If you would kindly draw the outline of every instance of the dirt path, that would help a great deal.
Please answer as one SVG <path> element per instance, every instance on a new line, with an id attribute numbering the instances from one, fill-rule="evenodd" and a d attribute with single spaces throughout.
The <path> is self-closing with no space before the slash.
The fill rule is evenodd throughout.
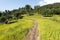
<path id="1" fill-rule="evenodd" d="M 39 37 L 38 33 L 39 35 L 38 28 L 38 22 L 34 20 L 33 19 L 34 26 L 30 29 L 29 30 L 27 34 L 26 35 L 26 40 L 38 40 L 38 35 Z"/>

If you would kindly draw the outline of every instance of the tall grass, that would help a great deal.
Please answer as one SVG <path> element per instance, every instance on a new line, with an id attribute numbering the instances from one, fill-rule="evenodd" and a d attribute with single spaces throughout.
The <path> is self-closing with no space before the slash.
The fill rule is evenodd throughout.
<path id="1" fill-rule="evenodd" d="M 43 17 L 40 15 L 37 14 L 32 16 L 23 15 L 26 16 L 22 19 L 19 19 L 16 23 L 8 24 L 0 24 L 0 40 L 24 40 L 24 38 L 26 35 L 26 34 L 30 27 L 31 28 L 33 25 L 33 21 L 31 20 L 36 20 L 38 22 L 39 36 L 41 40 L 60 40 L 60 23 L 56 21 L 53 20 L 59 20 L 60 20 L 60 17 L 58 16 L 54 16 L 50 18 L 48 16 L 48 19 L 44 17 Z M 50 20 L 51 18 L 52 20 Z"/>
<path id="2" fill-rule="evenodd" d="M 33 24 L 32 25 L 32 20 L 23 19 L 19 19 L 16 23 L 8 24 L 4 24 L 0 26 L 0 40 L 24 40 L 25 35 L 28 30 Z"/>
<path id="3" fill-rule="evenodd" d="M 43 19 L 45 18 L 39 15 L 36 15 L 28 17 L 32 19 L 32 20 L 36 20 L 37 21 L 39 25 L 38 26 L 40 39 L 43 40 L 60 40 L 60 23 L 56 21 L 50 20 L 50 19 L 48 16 L 49 19 Z M 55 16 L 51 17 L 53 20 L 55 17 L 55 20 L 58 20 L 60 17 L 58 16 Z"/>

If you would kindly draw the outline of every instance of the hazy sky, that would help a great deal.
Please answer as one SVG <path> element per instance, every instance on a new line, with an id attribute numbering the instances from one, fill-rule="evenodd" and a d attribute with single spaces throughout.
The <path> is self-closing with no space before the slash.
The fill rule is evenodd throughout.
<path id="1" fill-rule="evenodd" d="M 10 10 L 20 8 L 18 7 L 23 7 L 27 4 L 31 5 L 32 7 L 36 5 L 42 5 L 40 6 L 53 3 L 58 2 L 60 2 L 60 0 L 0 0 L 0 11 L 6 10 Z"/>

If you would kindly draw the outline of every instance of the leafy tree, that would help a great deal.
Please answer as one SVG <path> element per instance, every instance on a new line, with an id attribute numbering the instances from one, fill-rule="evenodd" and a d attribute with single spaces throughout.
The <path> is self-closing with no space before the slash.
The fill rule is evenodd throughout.
<path id="1" fill-rule="evenodd" d="M 6 17 L 1 17 L 0 20 L 0 22 L 5 22 L 6 21 Z"/>
<path id="2" fill-rule="evenodd" d="M 0 12 L 0 18 L 2 16 L 2 12 Z"/>
<path id="3" fill-rule="evenodd" d="M 29 15 L 32 9 L 30 5 L 26 5 L 25 8 L 27 14 Z"/>
<path id="4" fill-rule="evenodd" d="M 34 6 L 35 13 L 38 12 L 39 14 L 40 8 L 39 4 L 38 6 Z"/>
<path id="5" fill-rule="evenodd" d="M 44 15 L 42 16 L 49 17 L 53 16 L 53 11 L 50 9 L 49 9 L 45 10 L 46 11 L 42 14 Z"/>

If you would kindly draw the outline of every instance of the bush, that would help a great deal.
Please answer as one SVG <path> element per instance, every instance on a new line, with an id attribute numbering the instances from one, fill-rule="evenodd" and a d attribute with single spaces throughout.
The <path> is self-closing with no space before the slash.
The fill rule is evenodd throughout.
<path id="1" fill-rule="evenodd" d="M 0 20 L 0 22 L 5 22 L 6 21 L 6 17 L 1 17 Z"/>
<path id="2" fill-rule="evenodd" d="M 51 9 L 46 9 L 43 13 L 42 15 L 45 17 L 52 17 L 53 15 L 53 10 Z"/>
<path id="3" fill-rule="evenodd" d="M 21 19 L 25 16 L 20 16 L 20 20 Z"/>

